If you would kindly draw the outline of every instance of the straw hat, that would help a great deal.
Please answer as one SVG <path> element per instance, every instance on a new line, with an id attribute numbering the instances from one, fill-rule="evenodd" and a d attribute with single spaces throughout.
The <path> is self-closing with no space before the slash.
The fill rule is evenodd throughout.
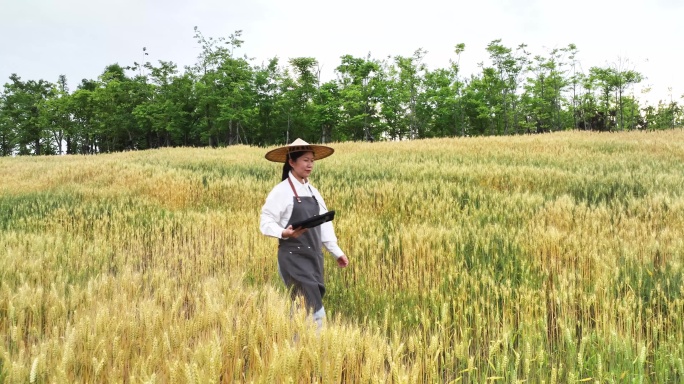
<path id="1" fill-rule="evenodd" d="M 313 152 L 315 160 L 319 160 L 327 157 L 333 154 L 334 150 L 333 148 L 327 146 L 312 144 L 306 142 L 299 138 L 298 138 L 290 144 L 274 149 L 265 154 L 265 158 L 270 161 L 275 162 L 285 163 L 289 153 L 303 151 L 309 151 Z"/>

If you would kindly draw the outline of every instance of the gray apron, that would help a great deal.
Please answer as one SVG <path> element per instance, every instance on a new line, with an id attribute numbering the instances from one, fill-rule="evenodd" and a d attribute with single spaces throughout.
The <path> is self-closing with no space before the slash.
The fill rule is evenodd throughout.
<path id="1" fill-rule="evenodd" d="M 322 300 L 325 293 L 323 274 L 323 256 L 321 246 L 321 230 L 319 226 L 309 229 L 297 238 L 280 239 L 278 251 L 278 269 L 285 284 L 290 291 L 293 299 L 300 295 L 305 298 L 307 309 L 314 313 L 323 307 Z M 294 197 L 292 214 L 286 226 L 287 227 L 293 222 L 300 221 L 319 214 L 319 205 L 314 197 L 301 197 L 297 196 L 293 186 Z"/>

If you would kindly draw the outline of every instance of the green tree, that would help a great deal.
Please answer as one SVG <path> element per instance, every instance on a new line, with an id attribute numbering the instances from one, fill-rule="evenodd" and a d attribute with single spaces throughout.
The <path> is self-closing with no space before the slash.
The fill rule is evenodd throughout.
<path id="1" fill-rule="evenodd" d="M 477 64 L 482 70 L 481 74 L 477 75 L 472 75 L 468 83 L 463 97 L 465 112 L 470 130 L 470 133 L 476 135 L 492 135 L 499 134 L 503 124 L 502 115 L 502 97 L 504 84 L 501 79 L 496 68 L 492 67 L 487 67 L 482 63 Z"/>
<path id="2" fill-rule="evenodd" d="M 47 129 L 51 136 L 54 147 L 60 155 L 64 153 L 71 154 L 75 153 L 74 143 L 76 132 L 76 124 L 74 123 L 71 105 L 71 95 L 70 97 L 66 76 L 60 75 L 52 96 L 45 101 L 45 106 L 42 113 Z"/>
<path id="3" fill-rule="evenodd" d="M 319 75 L 318 62 L 313 58 L 307 57 L 291 58 L 289 64 L 293 71 L 294 76 L 286 96 L 288 103 L 289 124 L 288 137 L 291 133 L 294 137 L 300 137 L 309 142 L 317 142 L 319 137 L 319 132 L 313 119 L 315 111 L 314 101 L 317 97 L 318 90 L 317 87 Z"/>
<path id="4" fill-rule="evenodd" d="M 276 100 L 276 109 L 281 112 L 282 118 L 282 123 L 278 124 L 284 128 L 279 129 L 280 133 L 280 139 L 277 143 L 290 143 L 295 136 L 290 135 L 296 135 L 295 129 L 297 125 L 297 121 L 296 120 L 300 106 L 298 104 L 300 97 L 297 87 L 297 83 L 286 70 L 280 78 L 278 90 L 279 95 Z"/>
<path id="5" fill-rule="evenodd" d="M 593 126 L 595 121 L 596 111 L 598 111 L 598 99 L 595 94 L 596 86 L 590 75 L 589 77 L 583 73 L 576 73 L 576 76 L 570 79 L 577 82 L 579 86 L 578 87 L 577 103 L 574 114 L 577 117 L 572 120 L 576 123 L 578 128 L 586 130 L 597 129 Z"/>
<path id="6" fill-rule="evenodd" d="M 532 57 L 524 43 L 509 49 L 499 38 L 487 44 L 488 62 L 479 64 L 480 72 L 466 77 L 461 74 L 459 63 L 465 44 L 455 45 L 456 58 L 448 67 L 429 70 L 423 63 L 426 52 L 419 48 L 410 57 L 390 56 L 384 60 L 344 55 L 335 70 L 337 79 L 322 83 L 317 59 L 310 57 L 291 58 L 283 68 L 276 57 L 259 66 L 252 66 L 248 57 L 235 54 L 242 47 L 241 30 L 225 38 L 205 37 L 195 26 L 194 37 L 201 47 L 196 63 L 181 73 L 175 63 L 160 60 L 154 65 L 144 62 L 149 53 L 143 47 L 142 62 L 129 66 L 109 65 L 96 80 L 85 80 L 70 94 L 64 76 L 54 84 L 43 81 L 23 81 L 14 74 L 0 96 L 0 151 L 3 155 L 14 154 L 95 153 L 169 146 L 218 146 L 242 143 L 262 145 L 289 142 L 296 136 L 311 142 L 390 139 L 395 140 L 430 137 L 510 134 L 553 131 L 571 127 L 598 130 L 672 127 L 682 123 L 682 107 L 671 98 L 657 106 L 642 108 L 634 96 L 633 86 L 644 77 L 622 60 L 604 68 L 594 66 L 586 74 L 579 70 L 578 49 L 574 44 Z"/>
<path id="7" fill-rule="evenodd" d="M 124 68 L 117 64 L 113 64 L 106 67 L 99 79 L 98 87 L 93 91 L 91 100 L 94 105 L 94 117 L 96 144 L 100 152 L 107 152 L 137 149 L 145 149 L 150 147 L 150 138 L 151 126 L 142 124 L 136 117 L 134 113 L 138 105 L 142 104 L 151 97 L 151 88 L 144 76 L 138 76 L 131 78 L 126 75 Z"/>
<path id="8" fill-rule="evenodd" d="M 260 145 L 267 145 L 279 143 L 283 143 L 285 136 L 282 123 L 283 110 L 279 101 L 282 96 L 280 87 L 283 75 L 282 68 L 279 67 L 279 59 L 274 57 L 266 63 L 254 68 L 254 115 L 253 117 L 255 129 L 253 137 L 253 143 Z"/>
<path id="9" fill-rule="evenodd" d="M 408 121 L 405 117 L 405 111 L 403 107 L 404 100 L 402 96 L 401 84 L 396 79 L 396 68 L 392 65 L 386 65 L 382 72 L 386 74 L 381 93 L 382 104 L 378 114 L 380 118 L 378 122 L 379 126 L 379 130 L 388 140 L 401 140 L 409 136 L 409 132 Z"/>
<path id="10" fill-rule="evenodd" d="M 386 93 L 386 85 L 380 62 L 371 59 L 369 54 L 367 58 L 356 58 L 350 55 L 341 56 L 342 63 L 336 68 L 342 107 L 340 126 L 337 139 L 342 140 L 363 140 L 370 141 L 378 139 L 382 133 L 381 126 L 379 119 L 378 108 L 382 103 L 382 98 Z"/>
<path id="11" fill-rule="evenodd" d="M 579 50 L 575 44 L 570 44 L 561 50 L 565 51 L 568 55 L 572 72 L 570 78 L 570 84 L 572 85 L 571 94 L 571 103 L 570 103 L 573 122 L 573 129 L 577 129 L 579 127 L 578 112 L 578 105 L 580 102 L 579 90 L 583 79 L 583 74 L 577 71 L 577 67 L 579 64 L 577 57 Z"/>
<path id="12" fill-rule="evenodd" d="M 420 96 L 419 102 L 421 109 L 427 116 L 422 118 L 428 125 L 423 134 L 424 137 L 441 137 L 454 135 L 457 124 L 457 107 L 458 99 L 457 90 L 454 86 L 453 72 L 448 69 L 441 68 L 434 71 L 427 71 L 424 78 L 424 91 Z"/>
<path id="13" fill-rule="evenodd" d="M 71 145 L 73 149 L 73 153 L 88 154 L 93 154 L 98 152 L 96 140 L 97 127 L 96 116 L 96 106 L 93 96 L 95 91 L 99 86 L 98 82 L 84 79 L 74 92 L 69 97 L 69 105 L 74 125 L 74 135 Z"/>
<path id="14" fill-rule="evenodd" d="M 198 102 L 198 110 L 201 116 L 198 122 L 201 134 L 201 140 L 204 145 L 214 146 L 218 146 L 220 142 L 222 127 L 218 125 L 219 106 L 221 103 L 219 92 L 219 82 L 221 74 L 218 73 L 218 69 L 224 59 L 231 56 L 230 50 L 226 47 L 227 43 L 223 37 L 216 39 L 212 37 L 206 38 L 196 26 L 194 29 L 196 42 L 201 45 L 202 49 L 198 57 L 198 62 L 190 69 L 195 77 L 195 92 Z"/>
<path id="15" fill-rule="evenodd" d="M 424 73 L 428 70 L 422 62 L 427 52 L 422 49 L 417 49 L 411 57 L 394 56 L 394 61 L 396 68 L 391 74 L 397 84 L 395 88 L 399 101 L 399 106 L 404 112 L 403 118 L 408 124 L 408 139 L 415 139 L 423 136 L 426 123 L 428 119 L 427 113 L 419 111 L 419 101 L 420 95 L 423 91 Z"/>
<path id="16" fill-rule="evenodd" d="M 54 149 L 51 145 L 44 117 L 45 102 L 54 95 L 54 85 L 44 80 L 33 81 L 35 80 L 22 81 L 18 75 L 12 73 L 10 77 L 11 83 L 5 84 L 2 95 L 5 125 L 13 127 L 15 133 L 7 135 L 7 139 L 11 137 L 16 144 L 16 147 L 11 144 L 8 146 L 22 155 L 30 154 L 41 155 L 54 153 Z"/>
<path id="17" fill-rule="evenodd" d="M 222 37 L 215 39 L 211 37 L 207 38 L 195 27 L 195 38 L 202 47 L 202 51 L 198 58 L 198 63 L 191 69 L 197 78 L 195 91 L 196 91 L 198 107 L 201 112 L 199 123 L 203 141 L 211 146 L 230 145 L 249 141 L 245 125 L 253 116 L 253 99 L 255 95 L 253 84 L 253 71 L 246 58 L 235 56 L 235 50 L 241 47 L 244 41 L 240 39 L 242 31 L 236 31 L 226 39 Z"/>
<path id="18" fill-rule="evenodd" d="M 499 117 L 496 121 L 500 121 L 503 126 L 503 134 L 508 134 L 512 124 L 516 133 L 518 129 L 518 112 L 517 108 L 518 100 L 518 88 L 520 84 L 520 77 L 528 63 L 526 48 L 524 44 L 520 45 L 514 54 L 513 50 L 501 44 L 501 38 L 493 41 L 486 47 L 498 78 L 493 89 L 500 93 L 497 97 L 500 101 L 500 106 L 494 109 L 499 110 Z"/>
<path id="19" fill-rule="evenodd" d="M 631 126 L 625 124 L 625 102 L 627 102 L 630 107 L 629 100 L 624 99 L 625 92 L 633 85 L 641 82 L 644 76 L 632 69 L 626 69 L 625 67 L 629 65 L 629 61 L 618 57 L 618 62 L 614 65 L 609 73 L 613 77 L 612 81 L 616 92 L 616 103 L 619 115 L 619 129 L 623 130 Z M 633 107 L 628 109 L 633 110 Z"/>
<path id="20" fill-rule="evenodd" d="M 167 117 L 167 122 L 165 127 L 166 139 L 165 145 L 178 146 L 197 146 L 201 145 L 201 133 L 198 127 L 198 123 L 200 116 L 198 113 L 198 98 L 194 91 L 195 82 L 191 73 L 187 72 L 181 75 L 172 77 L 169 83 L 161 87 L 159 90 L 164 109 L 169 111 L 170 116 Z"/>
<path id="21" fill-rule="evenodd" d="M 341 105 L 342 107 L 340 92 L 337 83 L 332 80 L 321 85 L 319 89 L 315 100 L 313 121 L 314 125 L 320 128 L 320 142 L 325 143 L 332 140 L 335 136 L 334 134 L 341 118 Z"/>
<path id="22" fill-rule="evenodd" d="M 3 93 L 0 97 L 0 155 L 5 156 L 10 156 L 15 152 L 16 146 L 16 132 L 11 120 L 8 115 Z"/>
<path id="23" fill-rule="evenodd" d="M 160 67 L 155 67 L 148 63 L 144 66 L 148 71 L 145 83 L 149 97 L 142 100 L 140 104 L 136 105 L 133 110 L 133 113 L 136 118 L 139 125 L 146 128 L 147 136 L 147 146 L 151 148 L 171 145 L 171 135 L 176 130 L 178 122 L 178 112 L 171 94 L 171 86 L 174 76 L 177 72 L 176 65 L 170 62 L 159 61 Z"/>
<path id="24" fill-rule="evenodd" d="M 599 92 L 597 110 L 594 114 L 592 123 L 592 127 L 601 131 L 610 130 L 616 125 L 615 120 L 616 112 L 612 97 L 613 92 L 617 92 L 617 74 L 613 68 L 590 67 L 589 76 L 587 80 L 591 85 L 587 88 L 595 89 Z"/>
<path id="25" fill-rule="evenodd" d="M 565 125 L 563 110 L 564 99 L 563 92 L 569 82 L 564 76 L 562 53 L 559 49 L 553 49 L 547 57 L 536 55 L 528 68 L 535 75 L 527 79 L 524 97 L 526 110 L 534 132 L 546 132 L 562 129 Z"/>
<path id="26" fill-rule="evenodd" d="M 148 71 L 149 91 L 150 97 L 135 107 L 133 112 L 136 117 L 141 128 L 148 128 L 148 143 L 150 147 L 167 146 L 176 146 L 201 145 L 201 140 L 197 128 L 198 115 L 196 111 L 198 102 L 193 90 L 194 86 L 192 75 L 188 73 L 179 76 L 176 64 L 164 61 L 159 61 L 159 66 L 153 66 L 149 63 L 144 66 Z"/>
<path id="27" fill-rule="evenodd" d="M 450 71 L 453 77 L 452 89 L 456 97 L 454 116 L 455 126 L 460 128 L 460 136 L 466 136 L 465 128 L 464 109 L 462 103 L 462 92 L 466 85 L 464 81 L 461 80 L 460 75 L 460 58 L 465 49 L 465 43 L 460 43 L 455 46 L 454 51 L 456 55 L 456 61 L 450 60 Z"/>
<path id="28" fill-rule="evenodd" d="M 660 100 L 656 108 L 650 106 L 646 108 L 646 117 L 649 128 L 654 129 L 672 129 L 676 127 L 684 125 L 684 108 L 677 103 L 672 96 L 672 89 L 668 88 L 670 95 L 670 101 Z"/>
<path id="29" fill-rule="evenodd" d="M 466 46 L 462 43 L 455 46 L 456 61 L 450 60 L 449 68 L 440 68 L 433 71 L 426 71 L 424 75 L 423 91 L 419 97 L 419 110 L 427 115 L 418 119 L 422 121 L 426 121 L 428 125 L 424 133 L 424 137 L 441 137 L 461 135 L 465 135 L 464 115 L 462 105 L 462 95 L 464 83 L 459 76 L 460 55 Z"/>
<path id="30" fill-rule="evenodd" d="M 218 81 L 220 100 L 218 117 L 217 122 L 227 127 L 225 144 L 232 145 L 242 143 L 249 143 L 251 131 L 246 129 L 250 121 L 253 117 L 253 110 L 252 106 L 255 95 L 253 84 L 253 73 L 251 67 L 245 58 L 239 58 L 227 57 L 222 63 L 218 72 L 220 76 Z"/>
<path id="31" fill-rule="evenodd" d="M 621 107 L 622 111 L 623 119 L 621 123 L 625 129 L 633 130 L 643 126 L 644 120 L 640 113 L 640 108 L 638 100 L 632 95 L 626 95 L 621 98 Z"/>

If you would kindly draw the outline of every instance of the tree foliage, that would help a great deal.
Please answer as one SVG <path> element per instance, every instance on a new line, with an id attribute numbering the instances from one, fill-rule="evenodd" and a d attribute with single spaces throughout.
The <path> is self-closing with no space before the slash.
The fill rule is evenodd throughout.
<path id="1" fill-rule="evenodd" d="M 395 56 L 380 60 L 370 57 L 341 56 L 335 71 L 336 78 L 322 82 L 319 62 L 313 57 L 292 57 L 283 64 L 277 56 L 259 64 L 239 53 L 244 43 L 239 30 L 226 38 L 206 37 L 195 27 L 195 38 L 201 49 L 195 64 L 183 69 L 168 61 L 134 63 L 129 66 L 109 64 L 97 79 L 85 79 L 71 92 L 66 77 L 60 76 L 55 83 L 43 80 L 23 80 L 16 74 L 12 74 L 0 93 L 0 155 L 88 154 L 170 146 L 222 146 L 238 144 L 261 145 L 281 144 L 300 137 L 310 142 L 357 140 L 400 140 L 430 137 L 538 133 L 570 129 L 596 130 L 600 131 L 671 128 L 684 124 L 684 113 L 680 104 L 673 97 L 654 106 L 642 105 L 633 90 L 645 77 L 623 59 L 604 67 L 592 67 L 585 73 L 580 70 L 579 50 L 574 44 L 533 55 L 523 43 L 512 49 L 497 38 L 485 47 L 490 59 L 479 64 L 480 71 L 467 77 L 461 73 L 459 61 L 465 50 L 465 44 L 457 44 L 449 67 L 430 69 L 424 62 L 427 51 L 418 48 L 411 56 Z"/>

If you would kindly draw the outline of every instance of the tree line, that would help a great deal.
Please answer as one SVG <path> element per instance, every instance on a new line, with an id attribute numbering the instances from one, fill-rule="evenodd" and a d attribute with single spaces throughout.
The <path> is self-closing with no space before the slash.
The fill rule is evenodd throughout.
<path id="1" fill-rule="evenodd" d="M 534 56 L 524 44 L 509 48 L 499 40 L 492 41 L 486 48 L 490 61 L 479 63 L 479 73 L 464 76 L 458 62 L 465 49 L 465 44 L 456 44 L 453 58 L 446 68 L 428 69 L 423 60 L 427 52 L 419 48 L 412 56 L 396 56 L 381 60 L 370 57 L 342 56 L 335 70 L 336 79 L 323 82 L 317 59 L 310 57 L 291 58 L 284 64 L 276 57 L 256 66 L 246 55 L 240 56 L 234 52 L 244 44 L 240 30 L 226 38 L 207 38 L 196 27 L 194 37 L 203 48 L 194 65 L 179 69 L 175 63 L 161 60 L 156 64 L 137 62 L 130 66 L 108 65 L 96 80 L 83 79 L 72 93 L 63 74 L 55 83 L 43 80 L 23 80 L 16 74 L 11 75 L 0 96 L 0 153 L 4 156 L 14 155 L 87 154 L 175 146 L 222 146 L 238 144 L 261 145 L 281 144 L 300 137 L 309 142 L 397 140 L 439 137 L 540 133 L 569 129 L 594 130 L 600 131 L 671 128 L 684 124 L 684 110 L 676 100 L 662 101 L 656 106 L 640 105 L 633 86 L 643 81 L 643 76 L 622 59 L 614 64 L 582 71 L 575 44 Z"/>

